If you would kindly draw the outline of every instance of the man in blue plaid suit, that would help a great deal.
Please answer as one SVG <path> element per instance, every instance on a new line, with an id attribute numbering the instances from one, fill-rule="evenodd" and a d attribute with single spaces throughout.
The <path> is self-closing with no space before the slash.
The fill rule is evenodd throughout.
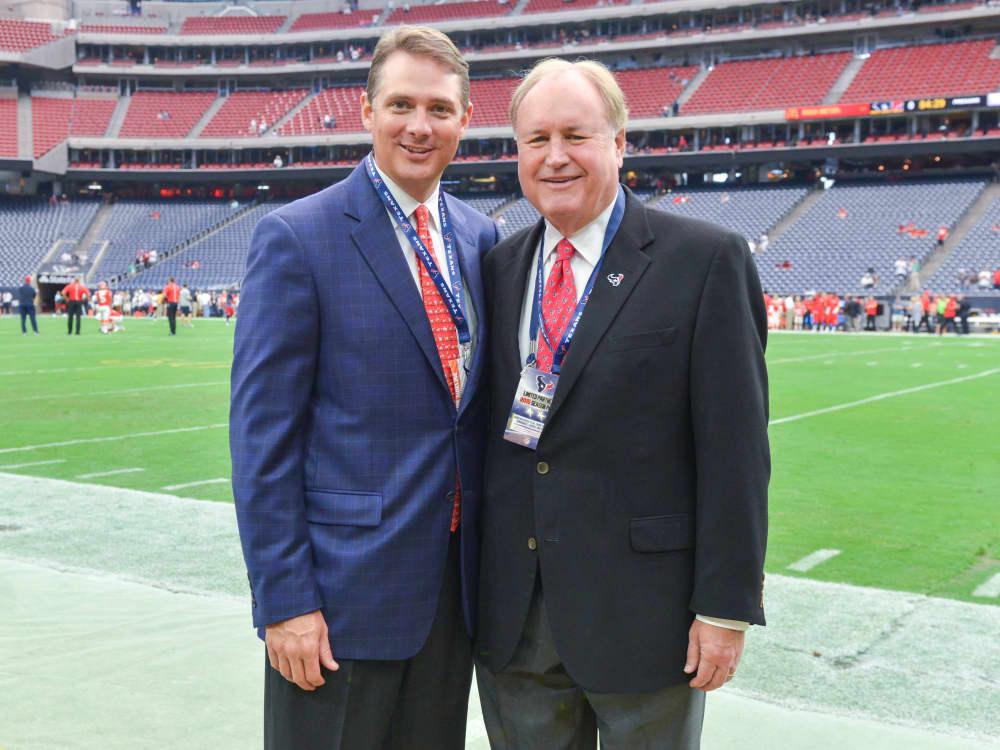
<path id="1" fill-rule="evenodd" d="M 385 34 L 376 48 L 362 105 L 363 122 L 373 136 L 373 152 L 345 181 L 268 214 L 254 232 L 243 286 L 232 373 L 231 446 L 237 519 L 252 591 L 253 621 L 266 643 L 265 746 L 274 749 L 463 748 L 472 666 L 470 636 L 474 628 L 478 558 L 477 530 L 487 405 L 481 385 L 485 347 L 480 258 L 499 238 L 494 222 L 439 190 L 440 176 L 453 157 L 471 116 L 467 65 L 449 39 L 433 29 L 404 26 Z"/>

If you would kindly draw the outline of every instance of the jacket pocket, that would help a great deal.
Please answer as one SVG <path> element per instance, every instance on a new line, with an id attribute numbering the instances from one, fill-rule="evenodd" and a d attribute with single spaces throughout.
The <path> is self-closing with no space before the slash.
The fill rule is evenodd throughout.
<path id="1" fill-rule="evenodd" d="M 629 522 L 630 547 L 637 552 L 660 552 L 690 549 L 694 546 L 694 526 L 691 516 L 687 514 L 668 515 L 632 518 Z"/>
<path id="2" fill-rule="evenodd" d="M 306 520 L 311 523 L 331 525 L 343 525 L 369 527 L 377 526 L 381 523 L 382 505 L 382 495 L 378 493 L 370 493 L 346 491 L 305 490 L 306 506 Z"/>
<path id="3" fill-rule="evenodd" d="M 661 347 L 670 344 L 676 336 L 676 328 L 671 327 L 663 329 L 609 337 L 608 344 L 609 351 L 620 351 L 633 349 Z"/>

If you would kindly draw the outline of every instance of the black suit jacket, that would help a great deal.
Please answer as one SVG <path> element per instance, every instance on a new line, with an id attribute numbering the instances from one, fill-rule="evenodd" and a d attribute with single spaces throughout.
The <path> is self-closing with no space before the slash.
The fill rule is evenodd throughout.
<path id="1" fill-rule="evenodd" d="M 538 570 L 555 645 L 568 673 L 584 688 L 598 692 L 647 692 L 684 681 L 687 633 L 695 613 L 764 624 L 762 595 L 770 463 L 767 435 L 766 316 L 756 269 L 743 237 L 709 224 L 652 210 L 628 194 L 624 220 L 610 247 L 564 364 L 546 427 L 535 452 L 502 440 L 521 369 L 518 338 L 523 299 L 534 253 L 545 227 L 542 222 L 503 241 L 486 257 L 484 272 L 493 346 L 489 362 L 492 396 L 482 528 L 479 658 L 496 673 L 509 661 L 520 638 Z M 618 287 L 607 279 L 621 274 Z"/>

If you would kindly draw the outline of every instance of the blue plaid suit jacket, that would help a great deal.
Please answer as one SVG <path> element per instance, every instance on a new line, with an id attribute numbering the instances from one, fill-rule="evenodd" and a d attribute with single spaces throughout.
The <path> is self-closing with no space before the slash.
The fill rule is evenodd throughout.
<path id="1" fill-rule="evenodd" d="M 494 222 L 451 196 L 445 196 L 460 252 L 460 266 L 478 323 L 476 346 L 465 391 L 457 409 L 451 399 L 421 298 L 384 208 L 361 165 L 344 181 L 272 212 L 259 222 L 252 239 L 242 291 L 232 371 L 230 441 L 237 520 L 252 592 L 254 626 L 259 627 L 318 609 L 326 616 L 334 657 L 352 659 L 404 659 L 413 656 L 424 644 L 434 618 L 447 552 L 456 472 L 462 483 L 461 573 L 465 622 L 471 635 L 475 625 L 479 514 L 487 402 L 481 386 L 487 343 L 480 260 L 499 238 Z"/>

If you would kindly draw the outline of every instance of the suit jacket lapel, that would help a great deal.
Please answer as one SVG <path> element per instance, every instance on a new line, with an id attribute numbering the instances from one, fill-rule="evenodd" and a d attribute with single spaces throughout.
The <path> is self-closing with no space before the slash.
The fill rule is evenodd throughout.
<path id="1" fill-rule="evenodd" d="M 488 344 L 488 321 L 486 315 L 482 283 L 480 253 L 478 238 L 470 231 L 462 220 L 460 210 L 456 205 L 456 199 L 445 193 L 445 202 L 449 212 L 451 229 L 454 233 L 460 269 L 468 298 L 465 302 L 471 301 L 478 329 L 478 335 L 468 376 L 459 406 L 459 413 L 463 410 L 475 391 L 479 381 Z"/>
<path id="2" fill-rule="evenodd" d="M 502 358 L 501 363 L 504 372 L 513 374 L 515 384 L 524 363 L 519 348 L 519 339 L 525 292 L 529 274 L 533 272 L 532 260 L 544 232 L 544 221 L 540 220 L 533 230 L 527 234 L 524 243 L 497 270 L 498 277 L 495 292 L 497 298 L 494 303 L 494 309 L 497 316 L 497 324 L 494 328 L 502 338 L 491 342 L 491 346 L 498 347 Z"/>
<path id="3" fill-rule="evenodd" d="M 641 250 L 654 240 L 645 217 L 645 207 L 628 192 L 626 211 L 620 228 L 608 249 L 591 294 L 562 367 L 558 385 L 546 423 L 551 424 L 556 413 L 566 399 L 605 333 L 639 281 L 651 259 Z M 621 276 L 617 287 L 611 284 L 607 278 Z"/>
<path id="4" fill-rule="evenodd" d="M 421 296 L 405 260 L 387 213 L 361 165 L 349 177 L 349 194 L 355 199 L 345 211 L 360 220 L 351 233 L 354 243 L 370 267 L 389 298 L 400 313 L 419 345 L 442 387 L 448 390 L 439 356 Z"/>

